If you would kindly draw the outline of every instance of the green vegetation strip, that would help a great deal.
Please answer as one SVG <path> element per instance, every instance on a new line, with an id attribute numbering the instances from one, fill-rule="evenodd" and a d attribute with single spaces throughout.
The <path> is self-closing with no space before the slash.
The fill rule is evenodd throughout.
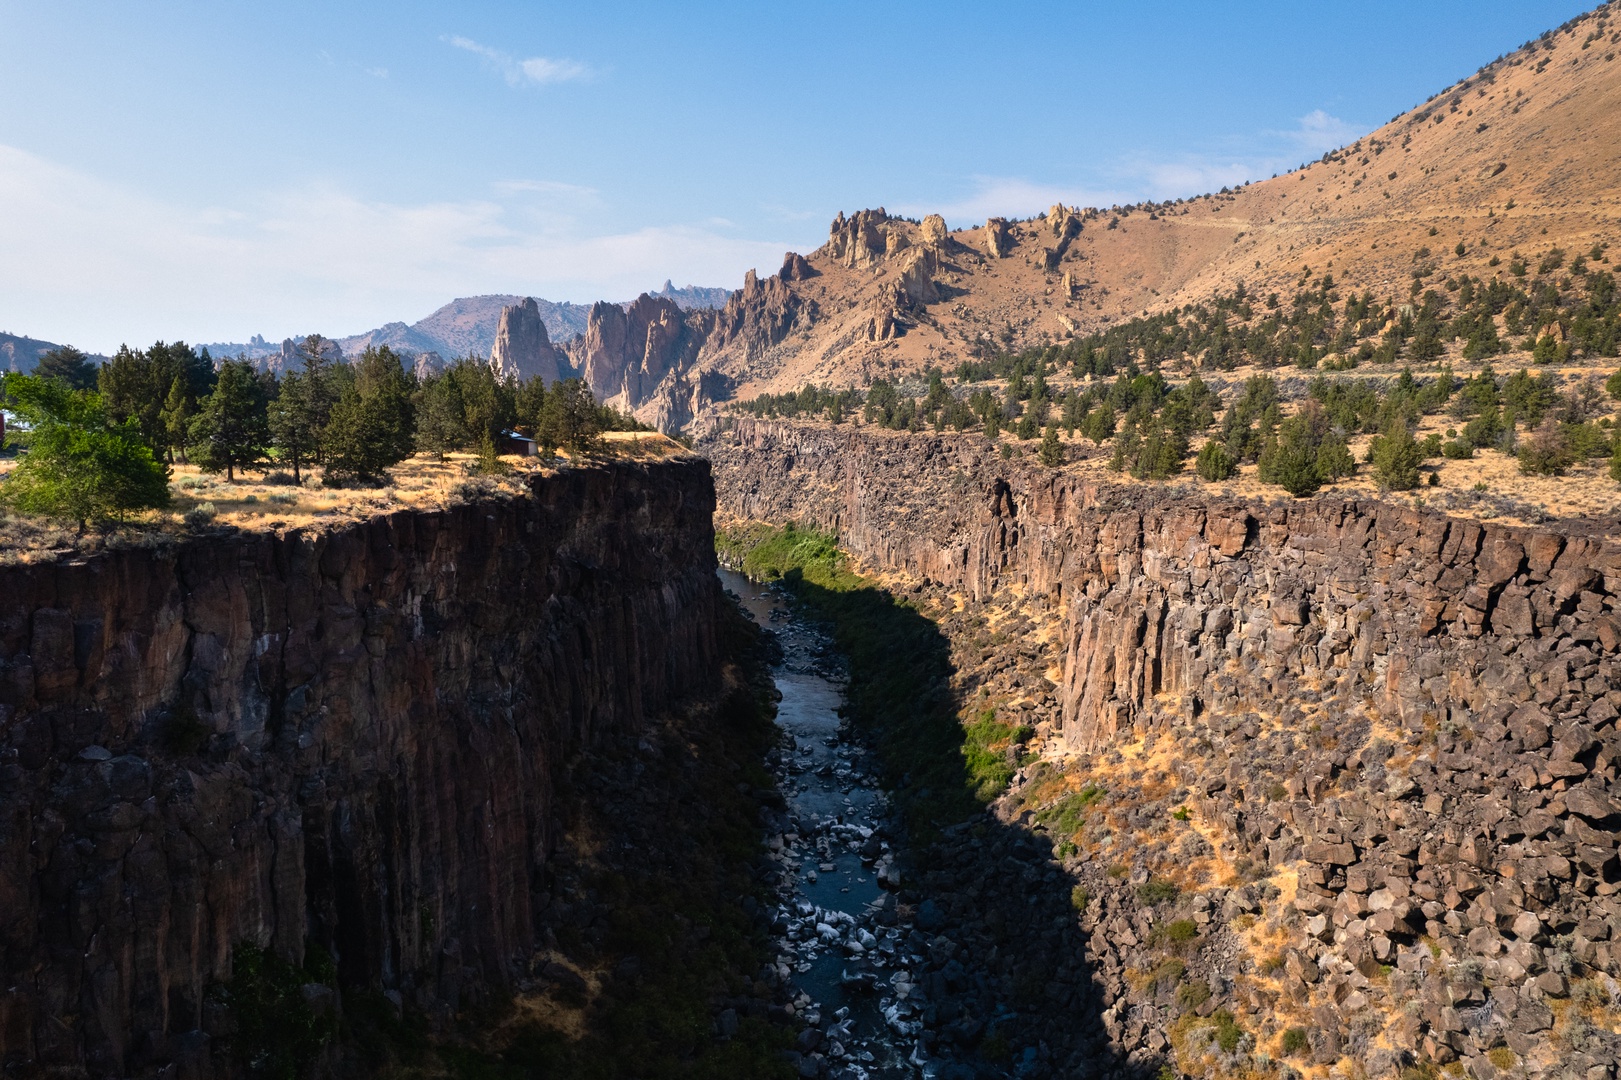
<path id="1" fill-rule="evenodd" d="M 926 840 L 942 825 L 963 821 L 1004 790 L 1013 776 L 1007 753 L 1022 732 L 988 710 L 966 725 L 960 722 L 950 684 L 949 644 L 937 625 L 912 604 L 852 571 L 831 534 L 789 525 L 781 528 L 754 526 L 722 532 L 716 541 L 723 560 L 759 580 L 780 581 L 811 616 L 825 624 L 852 668 L 846 715 L 878 753 L 884 786 L 894 793 L 915 837 Z"/>

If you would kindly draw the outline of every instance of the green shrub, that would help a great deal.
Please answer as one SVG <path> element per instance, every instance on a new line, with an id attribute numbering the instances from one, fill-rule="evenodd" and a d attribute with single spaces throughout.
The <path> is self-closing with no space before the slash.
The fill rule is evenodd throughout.
<path id="1" fill-rule="evenodd" d="M 1174 883 L 1158 878 L 1152 878 L 1137 888 L 1137 897 L 1144 903 L 1155 906 L 1172 901 L 1178 896 L 1179 890 Z"/>
<path id="2" fill-rule="evenodd" d="M 1229 1010 L 1221 1009 L 1211 1015 L 1216 1024 L 1216 1041 L 1222 1052 L 1231 1053 L 1236 1050 L 1244 1034 Z"/>
<path id="3" fill-rule="evenodd" d="M 308 983 L 330 984 L 336 973 L 325 950 L 310 949 L 305 969 L 297 968 L 272 952 L 244 942 L 232 952 L 233 975 L 225 989 L 225 997 L 238 1029 L 234 1044 L 250 1075 L 275 1080 L 295 1080 L 305 1074 L 324 1045 L 336 1034 L 336 1009 L 323 1016 L 316 1015 L 302 989 Z"/>
<path id="4" fill-rule="evenodd" d="M 1300 1027 L 1291 1027 L 1283 1031 L 1281 1045 L 1283 1054 L 1287 1056 L 1297 1054 L 1309 1048 L 1309 1039 L 1306 1030 Z"/>
<path id="5" fill-rule="evenodd" d="M 1179 1004 L 1185 1009 L 1194 1009 L 1210 999 L 1212 993 L 1207 983 L 1201 982 L 1192 982 L 1183 984 L 1177 988 L 1176 997 Z"/>
<path id="6" fill-rule="evenodd" d="M 1442 456 L 1447 459 L 1456 460 L 1467 460 L 1474 457 L 1474 448 L 1470 443 L 1463 441 L 1451 440 L 1443 443 L 1441 447 Z"/>
<path id="7" fill-rule="evenodd" d="M 1198 930 L 1197 925 L 1192 919 L 1178 919 L 1168 924 L 1165 928 L 1165 938 L 1173 944 L 1184 944 L 1192 941 L 1198 937 Z"/>
<path id="8" fill-rule="evenodd" d="M 1088 890 L 1081 886 L 1075 886 L 1071 892 L 1070 899 L 1071 905 L 1077 913 L 1084 914 L 1090 901 L 1090 895 Z"/>

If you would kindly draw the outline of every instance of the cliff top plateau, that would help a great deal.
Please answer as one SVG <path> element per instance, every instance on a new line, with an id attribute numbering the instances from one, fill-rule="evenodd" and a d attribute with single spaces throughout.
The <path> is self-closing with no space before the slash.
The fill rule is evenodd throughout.
<path id="1" fill-rule="evenodd" d="M 294 484 L 286 473 L 270 468 L 254 477 L 243 471 L 233 482 L 185 464 L 172 466 L 169 480 L 171 504 L 167 510 L 132 514 L 123 522 L 83 532 L 45 518 L 0 514 L 0 566 L 68 559 L 124 547 L 161 547 L 185 536 L 210 533 L 261 532 L 283 534 L 298 530 L 320 532 L 404 510 L 442 508 L 500 492 L 519 494 L 531 480 L 571 468 L 592 466 L 592 458 L 572 460 L 563 452 L 548 460 L 509 454 L 500 456 L 502 472 L 488 473 L 476 455 L 467 453 L 418 454 L 390 470 L 387 485 L 324 487 L 319 469 L 307 470 L 303 484 Z M 675 459 L 689 454 L 681 444 L 654 432 L 603 432 L 599 454 L 604 459 L 642 460 Z M 0 479 L 17 461 L 0 458 Z"/>

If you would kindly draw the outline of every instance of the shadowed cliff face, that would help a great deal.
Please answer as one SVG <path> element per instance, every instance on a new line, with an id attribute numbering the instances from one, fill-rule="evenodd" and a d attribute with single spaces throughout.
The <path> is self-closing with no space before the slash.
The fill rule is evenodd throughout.
<path id="1" fill-rule="evenodd" d="M 981 694 L 1031 727 L 1037 760 L 1022 762 L 995 816 L 1050 835 L 1068 876 L 1094 900 L 1079 917 L 1101 989 L 1101 1021 L 1114 1048 L 1132 1056 L 1172 1049 L 1183 1072 L 1222 1076 L 1276 1072 L 1283 1058 L 1380 1077 L 1461 1061 L 1479 1078 L 1509 1061 L 1529 1076 L 1606 1075 L 1621 1055 L 1621 800 L 1616 778 L 1621 757 L 1621 545 L 1577 522 L 1528 529 L 1453 518 L 1404 503 L 1322 499 L 1252 504 L 1205 498 L 1198 486 L 1096 485 L 998 454 L 984 440 L 742 420 L 708 439 L 721 515 L 836 529 L 841 547 L 928 609 L 950 639 L 964 697 Z M 1189 1041 L 1201 1024 L 1225 1013 L 1227 1039 Z M 1154 939 L 1180 922 L 1189 945 L 1174 956 Z"/>
<path id="2" fill-rule="evenodd" d="M 1323 499 L 1267 505 L 1201 499 L 1196 491 L 1091 484 L 1033 465 L 999 460 L 982 440 L 834 430 L 744 419 L 704 447 L 716 462 L 719 509 L 742 518 L 801 521 L 838 531 L 842 546 L 875 569 L 898 572 L 981 599 L 1009 585 L 1051 595 L 1068 606 L 1062 700 L 1063 733 L 1075 750 L 1094 750 L 1156 716 L 1226 710 L 1245 697 L 1368 687 L 1386 709 L 1402 718 L 1450 704 L 1465 708 L 1532 698 L 1538 672 L 1555 654 L 1580 646 L 1593 661 L 1621 645 L 1621 545 L 1574 527 L 1523 528 L 1460 520 L 1391 503 Z M 1601 692 L 1581 699 L 1600 724 L 1612 720 L 1615 708 Z"/>
<path id="3" fill-rule="evenodd" d="M 267 947 L 297 964 L 313 944 L 333 955 L 342 985 L 373 988 L 437 1018 L 475 996 L 513 986 L 546 929 L 536 886 L 566 809 L 553 797 L 596 743 L 633 735 L 645 716 L 712 687 L 718 667 L 711 489 L 706 462 L 686 461 L 572 470 L 534 481 L 529 498 L 391 515 L 325 534 L 217 534 L 162 551 L 127 550 L 76 563 L 0 568 L 0 964 L 0 1058 L 119 1075 L 141 1072 L 229 1032 L 209 993 L 230 975 L 231 950 L 244 943 Z"/>

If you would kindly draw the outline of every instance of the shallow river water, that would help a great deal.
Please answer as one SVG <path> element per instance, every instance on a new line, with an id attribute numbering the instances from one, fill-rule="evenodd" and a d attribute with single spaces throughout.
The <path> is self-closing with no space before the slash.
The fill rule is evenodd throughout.
<path id="1" fill-rule="evenodd" d="M 899 882 L 900 870 L 893 866 L 886 825 L 889 806 L 863 752 L 840 726 L 845 680 L 844 663 L 824 635 L 794 616 L 782 594 L 732 571 L 720 570 L 722 583 L 754 621 L 773 632 L 782 648 L 783 663 L 772 673 L 781 696 L 776 721 L 786 736 L 772 763 L 787 807 L 781 830 L 768 837 L 773 856 L 783 867 L 773 924 L 778 977 L 797 990 L 797 1013 L 811 1026 L 800 1038 L 800 1075 L 869 1080 L 940 1075 L 942 1064 L 931 1059 L 922 1040 L 922 994 L 912 977 L 921 968 L 929 940 L 900 919 L 892 885 Z"/>

